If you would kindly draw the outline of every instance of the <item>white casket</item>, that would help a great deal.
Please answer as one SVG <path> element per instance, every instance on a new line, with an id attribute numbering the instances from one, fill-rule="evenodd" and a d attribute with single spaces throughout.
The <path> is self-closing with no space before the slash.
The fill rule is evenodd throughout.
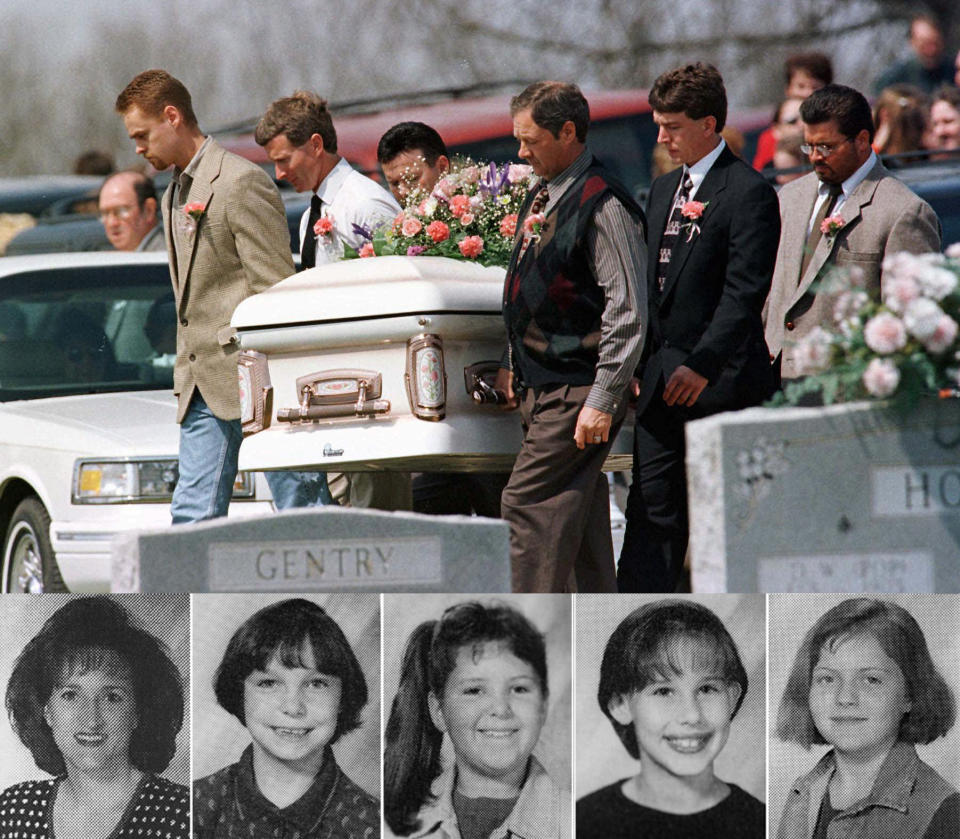
<path id="1" fill-rule="evenodd" d="M 501 306 L 504 269 L 439 257 L 388 256 L 337 262 L 301 272 L 240 303 L 231 319 L 241 344 L 240 372 L 245 438 L 240 451 L 241 470 L 309 468 L 340 471 L 385 470 L 412 471 L 510 471 L 522 439 L 519 412 L 504 412 L 496 403 L 492 385 L 506 342 Z M 629 469 L 631 435 L 623 434 L 607 463 L 609 469 Z"/>

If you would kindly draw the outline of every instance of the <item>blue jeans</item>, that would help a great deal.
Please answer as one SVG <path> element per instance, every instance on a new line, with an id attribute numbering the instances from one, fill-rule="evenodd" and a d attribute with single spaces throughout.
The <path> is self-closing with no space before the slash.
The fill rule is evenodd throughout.
<path id="1" fill-rule="evenodd" d="M 319 506 L 333 504 L 334 500 L 329 489 L 325 472 L 287 471 L 269 471 L 265 473 L 273 498 L 275 507 L 279 510 L 300 507 Z"/>
<path id="2" fill-rule="evenodd" d="M 223 420 L 212 413 L 197 389 L 180 428 L 179 477 L 172 499 L 171 510 L 173 524 L 189 523 L 226 516 L 237 474 L 238 454 L 242 438 L 242 428 L 239 420 Z"/>

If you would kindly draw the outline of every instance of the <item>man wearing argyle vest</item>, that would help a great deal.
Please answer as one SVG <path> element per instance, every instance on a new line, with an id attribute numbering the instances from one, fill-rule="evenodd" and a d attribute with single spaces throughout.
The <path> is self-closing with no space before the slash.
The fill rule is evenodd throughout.
<path id="1" fill-rule="evenodd" d="M 590 109 L 576 85 L 542 81 L 528 87 L 510 102 L 515 134 L 520 144 L 519 154 L 541 178 L 520 214 L 515 247 L 505 281 L 503 311 L 510 345 L 497 384 L 511 407 L 520 407 L 525 440 L 502 498 L 502 513 L 510 528 L 513 590 L 520 592 L 561 592 L 573 588 L 585 592 L 613 592 L 616 582 L 610 533 L 608 488 L 601 468 L 626 411 L 627 386 L 641 354 L 646 317 L 644 215 L 627 190 L 613 179 L 585 146 Z"/>

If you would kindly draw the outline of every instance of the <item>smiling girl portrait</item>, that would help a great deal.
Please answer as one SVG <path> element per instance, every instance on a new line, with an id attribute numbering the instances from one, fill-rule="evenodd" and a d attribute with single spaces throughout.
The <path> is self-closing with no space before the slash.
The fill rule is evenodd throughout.
<path id="1" fill-rule="evenodd" d="M 569 598 L 562 595 L 522 595 L 470 601 L 448 596 L 385 596 L 385 637 L 406 639 L 402 655 L 384 654 L 401 666 L 384 674 L 396 688 L 387 725 L 384 765 L 384 812 L 389 836 L 441 839 L 560 839 L 569 835 L 569 746 Z"/>
<path id="2" fill-rule="evenodd" d="M 378 771 L 379 595 L 332 595 L 309 598 L 272 598 L 254 595 L 205 595 L 194 597 L 195 683 L 198 689 L 194 765 L 193 821 L 195 839 L 254 839 L 278 837 L 369 839 L 379 834 Z M 248 615 L 237 627 L 237 618 Z"/>
<path id="3" fill-rule="evenodd" d="M 733 836 L 745 839 L 763 839 L 765 828 L 764 804 L 731 779 L 751 779 L 750 772 L 719 773 L 714 765 L 731 739 L 732 726 L 749 695 L 750 680 L 737 645 L 723 621 L 702 602 L 687 598 L 648 600 L 630 597 L 621 605 L 578 596 L 578 714 L 592 743 L 578 740 L 578 782 L 589 773 L 589 792 L 577 801 L 577 839 L 612 839 L 647 836 L 693 839 Z M 762 673 L 763 599 L 728 596 L 710 598 L 751 641 L 751 669 Z M 752 763 L 754 787 L 762 791 L 763 739 L 744 737 L 750 731 L 739 725 L 736 734 L 742 762 Z M 595 646 L 585 636 L 602 634 L 616 614 L 615 607 L 635 606 L 607 635 L 597 678 L 584 674 L 584 668 L 596 668 Z M 762 678 L 758 678 L 760 696 L 747 711 L 762 732 Z M 596 710 L 604 715 L 616 738 L 596 737 Z M 623 750 L 634 760 L 626 778 L 618 767 Z M 617 772 L 612 783 L 603 783 L 597 773 Z M 588 697 L 580 693 L 581 674 L 593 693 Z M 751 760 L 744 749 L 745 739 L 754 752 Z M 581 759 L 590 766 L 581 770 Z M 613 738 L 621 748 L 609 744 Z"/>
<path id="4" fill-rule="evenodd" d="M 932 746 L 927 754 L 949 773 L 949 780 L 918 755 L 918 749 L 947 737 L 956 720 L 955 696 L 932 657 L 925 632 L 910 610 L 916 610 L 941 642 L 936 651 L 949 657 L 951 677 L 956 684 L 957 667 L 958 599 L 952 596 L 928 597 L 917 595 L 901 599 L 848 598 L 825 608 L 832 601 L 819 597 L 796 599 L 792 612 L 817 616 L 803 637 L 783 689 L 776 721 L 776 735 L 782 742 L 817 751 L 813 761 L 808 755 L 804 773 L 781 793 L 782 815 L 777 836 L 782 839 L 831 839 L 837 835 L 863 838 L 914 837 L 918 839 L 956 839 L 960 834 L 960 795 L 956 788 L 958 760 L 956 737 L 943 749 Z M 771 775 L 783 784 L 785 761 L 771 762 Z M 796 637 L 795 627 L 781 623 L 777 635 Z"/>
<path id="5" fill-rule="evenodd" d="M 15 633 L 33 632 L 39 616 L 49 616 L 17 656 L 7 679 L 5 703 L 12 728 L 43 777 L 11 785 L 0 797 L 0 837 L 10 839 L 187 839 L 189 803 L 186 787 L 160 773 L 182 779 L 189 759 L 187 743 L 177 741 L 184 717 L 183 677 L 161 635 L 186 652 L 187 595 L 159 595 L 149 599 L 133 596 L 123 598 L 46 596 L 4 599 L 0 630 L 5 640 L 3 671 L 7 672 L 7 649 Z M 4 740 L 0 741 L 2 776 L 18 771 L 31 777 L 22 751 Z M 178 768 L 169 770 L 179 750 Z"/>

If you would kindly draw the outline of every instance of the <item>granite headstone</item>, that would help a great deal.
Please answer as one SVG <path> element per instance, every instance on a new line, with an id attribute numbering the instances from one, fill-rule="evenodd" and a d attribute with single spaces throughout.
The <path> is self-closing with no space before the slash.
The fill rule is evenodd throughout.
<path id="1" fill-rule="evenodd" d="M 960 401 L 929 398 L 905 415 L 878 404 L 856 403 L 820 408 L 751 409 L 697 420 L 687 425 L 687 470 L 690 501 L 692 588 L 699 592 L 960 592 Z"/>
<path id="2" fill-rule="evenodd" d="M 327 507 L 314 510 L 289 511 L 267 517 L 224 519 L 158 530 L 119 535 L 113 545 L 112 592 L 292 592 L 343 591 L 408 592 L 510 592 L 508 525 L 499 520 L 457 516 L 436 516 Z"/>

